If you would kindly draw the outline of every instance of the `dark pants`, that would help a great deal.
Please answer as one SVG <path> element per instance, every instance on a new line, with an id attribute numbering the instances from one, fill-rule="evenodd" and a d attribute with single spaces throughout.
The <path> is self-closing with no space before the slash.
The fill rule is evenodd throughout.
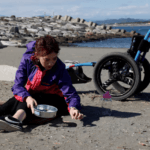
<path id="1" fill-rule="evenodd" d="M 70 114 L 68 112 L 68 106 L 65 101 L 64 97 L 61 97 L 57 95 L 51 94 L 34 94 L 36 95 L 31 95 L 33 99 L 34 98 L 37 102 L 37 104 L 45 104 L 55 106 L 57 108 L 58 108 L 57 116 L 66 115 Z M 23 102 L 19 102 L 19 101 L 14 98 L 16 97 L 11 97 L 13 98 L 10 98 L 7 102 L 0 106 L 0 116 L 11 115 L 13 116 L 16 112 L 17 110 L 22 109 L 26 112 L 26 117 L 24 121 L 24 122 L 28 122 L 26 121 L 39 118 L 32 114 L 31 109 L 27 107 L 27 103 L 25 101 Z"/>

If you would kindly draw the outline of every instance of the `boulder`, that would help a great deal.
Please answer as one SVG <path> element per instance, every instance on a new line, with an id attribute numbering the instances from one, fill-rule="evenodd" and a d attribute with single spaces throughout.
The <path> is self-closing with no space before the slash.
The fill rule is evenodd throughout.
<path id="1" fill-rule="evenodd" d="M 127 31 L 123 29 L 122 28 L 120 32 L 123 33 L 125 33 Z"/>
<path id="2" fill-rule="evenodd" d="M 44 31 L 49 32 L 53 29 L 50 27 L 44 27 Z"/>
<path id="3" fill-rule="evenodd" d="M 43 27 L 37 27 L 38 31 L 44 31 Z"/>
<path id="4" fill-rule="evenodd" d="M 5 31 L 1 30 L 0 32 L 0 36 L 6 35 L 6 31 L 4 30 Z"/>
<path id="5" fill-rule="evenodd" d="M 9 31 L 11 33 L 19 33 L 19 28 L 17 27 L 11 27 Z"/>
<path id="6" fill-rule="evenodd" d="M 40 31 L 35 35 L 37 35 L 40 36 L 38 35 L 43 36 L 50 34 L 49 33 L 45 31 Z"/>
<path id="7" fill-rule="evenodd" d="M 5 36 L 1 36 L 0 39 L 0 40 L 5 41 L 9 41 L 9 38 Z M 2 44 L 3 44 L 3 43 L 2 42 Z"/>
<path id="8" fill-rule="evenodd" d="M 137 32 L 132 30 L 130 33 L 131 34 L 135 34 Z"/>
<path id="9" fill-rule="evenodd" d="M 14 15 L 12 15 L 11 18 L 15 19 L 17 17 Z"/>
<path id="10" fill-rule="evenodd" d="M 95 28 L 90 27 L 86 27 L 85 30 L 87 32 L 93 32 L 93 29 Z"/>
<path id="11" fill-rule="evenodd" d="M 38 30 L 37 29 L 27 28 L 27 31 L 33 33 L 38 33 Z"/>

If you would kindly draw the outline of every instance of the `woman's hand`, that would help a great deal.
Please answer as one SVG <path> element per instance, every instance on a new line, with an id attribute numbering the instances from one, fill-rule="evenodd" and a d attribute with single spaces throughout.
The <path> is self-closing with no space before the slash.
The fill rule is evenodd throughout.
<path id="1" fill-rule="evenodd" d="M 79 120 L 83 118 L 83 114 L 80 113 L 79 110 L 78 110 L 75 108 L 71 107 L 70 110 L 70 114 L 72 119 L 76 119 L 77 120 L 78 119 Z"/>
<path id="2" fill-rule="evenodd" d="M 30 96 L 29 95 L 26 99 L 27 107 L 31 109 L 33 115 L 34 111 L 34 105 L 37 106 L 37 103 L 35 99 L 34 99 Z"/>

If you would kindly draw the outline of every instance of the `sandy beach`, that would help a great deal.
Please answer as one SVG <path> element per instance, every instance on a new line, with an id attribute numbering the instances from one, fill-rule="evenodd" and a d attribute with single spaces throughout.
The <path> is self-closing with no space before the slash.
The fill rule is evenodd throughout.
<path id="1" fill-rule="evenodd" d="M 91 82 L 85 84 L 74 85 L 81 99 L 82 109 L 81 111 L 86 117 L 80 121 L 72 120 L 70 116 L 66 116 L 62 118 L 58 118 L 44 125 L 34 125 L 24 126 L 23 132 L 18 131 L 16 132 L 0 132 L 0 150 L 5 150 L 3 149 L 12 150 L 42 150 L 40 149 L 49 150 L 116 150 L 150 150 L 150 124 L 149 120 L 150 114 L 150 95 L 149 93 L 150 89 L 149 85 L 143 92 L 124 101 L 112 101 L 112 116 L 106 116 L 102 115 L 101 102 L 102 96 L 97 93 L 92 80 Z M 62 61 L 67 60 L 77 60 L 82 63 L 82 62 L 86 62 L 97 61 L 105 54 L 113 52 L 126 52 L 127 49 L 99 48 L 93 48 L 65 47 L 61 47 L 59 57 Z M 9 47 L 5 47 L 0 49 L 0 65 L 7 65 L 13 67 L 18 67 L 23 54 L 26 50 L 26 48 Z M 11 89 L 14 83 L 13 81 L 0 81 L 0 101 L 6 101 L 13 96 Z M 87 67 L 83 67 L 84 72 L 87 76 L 92 78 L 93 72 L 93 67 Z M 150 57 L 150 53 L 148 53 L 146 57 L 149 61 Z"/>

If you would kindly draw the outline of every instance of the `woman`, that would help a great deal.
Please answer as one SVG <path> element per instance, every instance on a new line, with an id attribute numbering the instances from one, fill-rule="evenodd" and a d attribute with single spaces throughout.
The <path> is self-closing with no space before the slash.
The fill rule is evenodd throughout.
<path id="1" fill-rule="evenodd" d="M 81 108 L 80 102 L 80 98 L 77 93 L 75 89 L 72 85 L 70 76 L 65 68 L 65 64 L 58 58 L 59 48 L 58 44 L 54 38 L 48 35 L 27 44 L 27 51 L 23 55 L 18 69 L 16 73 L 15 82 L 14 86 L 12 87 L 12 91 L 15 97 L 10 98 L 7 102 L 0 106 L 0 116 L 4 116 L 6 117 L 1 117 L 0 122 L 0 130 L 2 129 L 8 131 L 22 130 L 22 122 L 27 122 L 36 117 L 33 115 L 34 111 L 34 105 L 36 106 L 39 104 L 45 104 L 52 105 L 58 108 L 58 116 L 67 114 L 69 110 L 72 119 L 82 119 L 83 115 L 79 111 Z"/>

